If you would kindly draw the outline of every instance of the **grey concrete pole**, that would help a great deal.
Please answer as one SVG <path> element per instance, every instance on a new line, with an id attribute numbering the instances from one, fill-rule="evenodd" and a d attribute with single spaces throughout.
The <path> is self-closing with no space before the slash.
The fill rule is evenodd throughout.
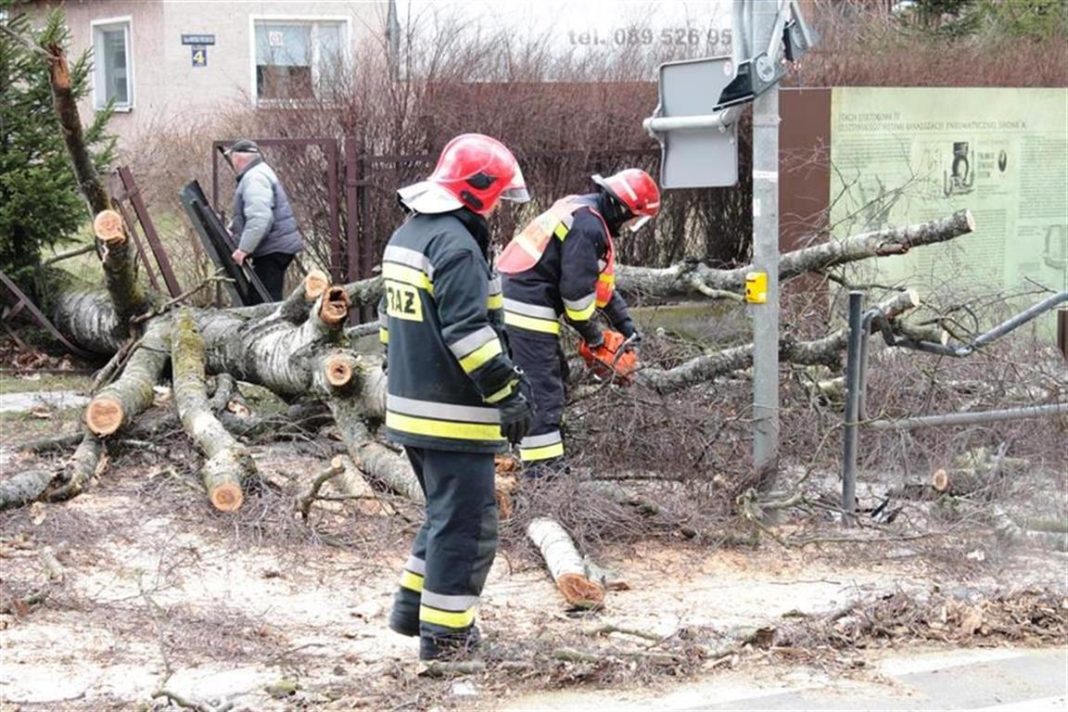
<path id="1" fill-rule="evenodd" d="M 779 92 L 777 85 L 755 99 L 753 117 L 753 269 L 767 273 L 767 298 L 764 304 L 750 304 L 753 317 L 754 356 L 753 375 L 754 423 L 753 464 L 765 487 L 773 485 L 779 450 L 779 266 Z M 751 0 L 753 10 L 751 41 L 749 45 L 755 54 L 767 47 L 778 12 L 779 0 Z"/>

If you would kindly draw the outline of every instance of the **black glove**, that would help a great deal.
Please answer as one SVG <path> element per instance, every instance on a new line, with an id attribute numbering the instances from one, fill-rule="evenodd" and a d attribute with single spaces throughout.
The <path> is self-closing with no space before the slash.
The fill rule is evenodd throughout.
<path id="1" fill-rule="evenodd" d="M 526 435 L 532 426 L 535 410 L 530 387 L 525 375 L 520 369 L 516 368 L 515 371 L 519 377 L 514 393 L 498 405 L 500 414 L 502 435 L 512 444 L 518 444 Z"/>
<path id="2" fill-rule="evenodd" d="M 593 349 L 604 345 L 604 338 L 602 330 L 598 327 L 594 320 L 574 325 L 576 329 L 589 348 Z"/>

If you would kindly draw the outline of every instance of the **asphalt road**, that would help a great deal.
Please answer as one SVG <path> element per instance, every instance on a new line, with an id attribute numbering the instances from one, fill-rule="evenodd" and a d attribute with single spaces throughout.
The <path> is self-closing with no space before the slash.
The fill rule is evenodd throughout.
<path id="1" fill-rule="evenodd" d="M 902 653 L 878 659 L 860 679 L 828 675 L 818 670 L 786 667 L 749 672 L 745 670 L 714 675 L 672 688 L 653 690 L 543 693 L 524 698 L 503 706 L 509 711 L 551 709 L 555 711 L 604 709 L 614 712 L 688 712 L 716 710 L 980 710 L 985 712 L 1068 711 L 1068 649 L 1027 649 L 993 648 L 952 651 Z"/>

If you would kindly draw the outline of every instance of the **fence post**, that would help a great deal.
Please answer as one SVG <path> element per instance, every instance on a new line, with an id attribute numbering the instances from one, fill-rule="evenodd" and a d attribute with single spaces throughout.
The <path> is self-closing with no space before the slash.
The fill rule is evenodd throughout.
<path id="1" fill-rule="evenodd" d="M 862 326 L 862 315 L 864 292 L 852 290 L 849 294 L 849 323 L 847 359 L 845 379 L 846 393 L 843 444 L 842 498 L 841 507 L 846 522 L 855 513 L 855 496 L 859 418 L 861 362 L 862 340 L 864 336 Z"/>

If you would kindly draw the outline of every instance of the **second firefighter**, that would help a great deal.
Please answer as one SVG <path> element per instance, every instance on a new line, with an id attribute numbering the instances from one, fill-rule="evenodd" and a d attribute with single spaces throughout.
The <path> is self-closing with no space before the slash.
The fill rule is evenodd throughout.
<path id="1" fill-rule="evenodd" d="M 613 241 L 625 226 L 634 232 L 659 212 L 660 196 L 656 182 L 642 169 L 627 169 L 606 178 L 596 175 L 592 178 L 599 190 L 592 194 L 566 196 L 532 221 L 510 242 L 496 263 L 503 276 L 505 320 L 514 361 L 529 377 L 536 407 L 533 427 L 520 444 L 520 455 L 526 475 L 536 477 L 560 471 L 565 453 L 561 429 L 568 366 L 560 345 L 561 317 L 582 337 L 584 355 L 614 366 L 622 355 L 615 352 L 624 340 L 629 350 L 641 340 L 624 300 L 614 289 L 615 250 Z M 608 343 L 594 316 L 600 309 L 616 333 L 607 333 L 612 343 Z"/>

